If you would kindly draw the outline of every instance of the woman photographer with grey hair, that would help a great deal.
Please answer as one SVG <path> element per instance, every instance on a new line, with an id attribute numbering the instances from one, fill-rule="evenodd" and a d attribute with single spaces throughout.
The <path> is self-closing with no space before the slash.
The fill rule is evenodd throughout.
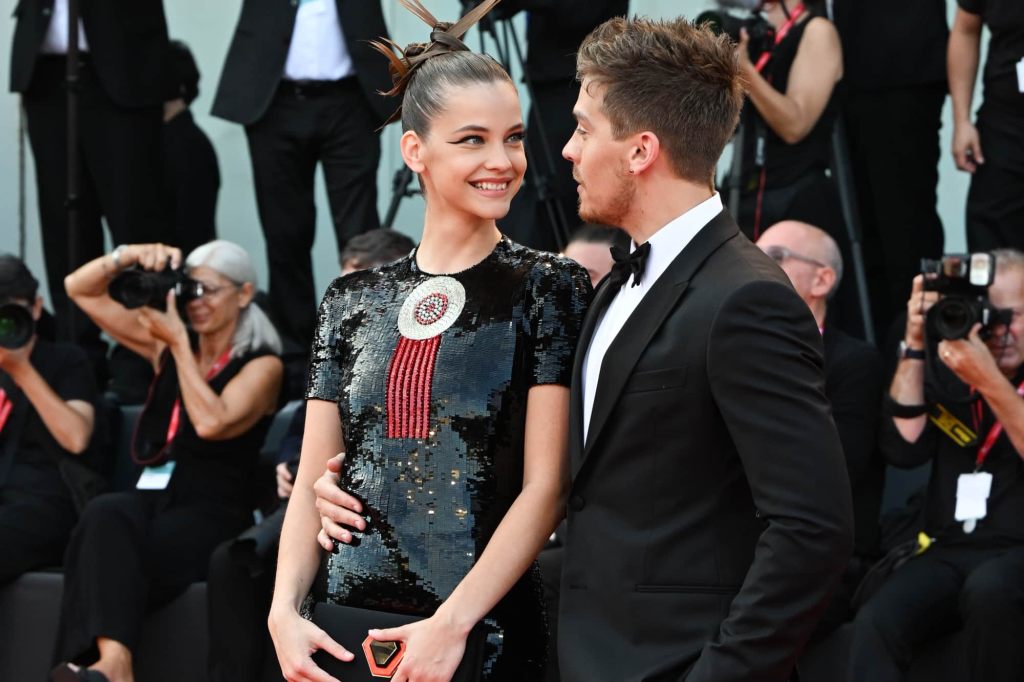
<path id="1" fill-rule="evenodd" d="M 247 253 L 235 243 L 219 240 L 200 246 L 189 255 L 180 274 L 167 276 L 181 267 L 181 251 L 159 244 L 122 246 L 76 270 L 64 280 L 69 296 L 107 335 L 152 363 L 157 373 L 133 436 L 132 457 L 142 467 L 135 490 L 100 496 L 87 506 L 67 548 L 58 655 L 66 661 L 53 671 L 53 680 L 133 681 L 132 655 L 145 613 L 173 599 L 193 582 L 204 579 L 212 549 L 250 524 L 247 484 L 277 404 L 283 372 L 280 340 L 270 321 L 253 301 L 257 277 Z M 178 309 L 183 310 L 190 326 L 184 324 Z"/>

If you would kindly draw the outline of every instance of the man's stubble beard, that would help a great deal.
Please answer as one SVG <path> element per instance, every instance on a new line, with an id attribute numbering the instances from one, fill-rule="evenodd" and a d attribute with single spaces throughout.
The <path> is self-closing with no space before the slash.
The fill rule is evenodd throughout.
<path id="1" fill-rule="evenodd" d="M 623 174 L 614 192 L 605 205 L 595 207 L 593 201 L 589 202 L 589 206 L 585 207 L 583 203 L 582 194 L 578 199 L 578 214 L 584 222 L 619 227 L 623 227 L 623 219 L 629 214 L 636 196 L 637 189 L 636 178 Z"/>

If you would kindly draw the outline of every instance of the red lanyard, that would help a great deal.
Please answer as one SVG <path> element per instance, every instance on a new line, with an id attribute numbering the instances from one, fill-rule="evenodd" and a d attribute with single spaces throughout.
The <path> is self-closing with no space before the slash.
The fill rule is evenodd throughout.
<path id="1" fill-rule="evenodd" d="M 0 434 L 2 432 L 13 408 L 13 400 L 8 399 L 5 389 L 0 389 Z"/>
<path id="2" fill-rule="evenodd" d="M 176 435 L 179 427 L 181 407 L 181 400 L 179 396 L 175 401 L 172 409 L 165 443 L 169 445 Z M 217 360 L 211 367 L 207 373 L 205 379 L 208 382 L 220 372 L 226 365 L 230 359 L 230 349 L 227 349 Z"/>
<path id="3" fill-rule="evenodd" d="M 991 428 L 982 445 L 979 449 L 976 461 L 976 471 L 980 470 L 990 451 L 1001 434 L 1003 430 L 1003 425 L 997 421 Z M 1022 381 L 1016 391 L 1019 396 L 1024 397 L 1024 381 Z"/>
<path id="4" fill-rule="evenodd" d="M 801 2 L 792 11 L 789 18 L 780 28 L 775 36 L 774 45 L 777 47 L 790 31 L 798 20 L 806 13 L 806 6 Z M 773 52 L 769 51 L 765 51 L 760 56 L 755 66 L 756 70 L 760 73 L 771 58 Z"/>

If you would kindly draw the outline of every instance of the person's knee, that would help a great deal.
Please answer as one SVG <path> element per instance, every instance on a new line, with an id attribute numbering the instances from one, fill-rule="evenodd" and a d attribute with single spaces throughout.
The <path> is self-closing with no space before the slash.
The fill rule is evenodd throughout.
<path id="1" fill-rule="evenodd" d="M 965 621 L 975 617 L 980 617 L 985 620 L 998 620 L 997 615 L 1011 609 L 1020 608 L 1011 595 L 1021 592 L 1020 584 L 1024 579 L 1004 569 L 997 559 L 981 565 L 969 574 L 960 593 L 960 609 Z"/>
<path id="2" fill-rule="evenodd" d="M 126 521 L 132 516 L 132 511 L 135 506 L 135 501 L 130 495 L 122 493 L 111 493 L 97 496 L 87 504 L 81 513 L 78 525 L 80 532 L 95 528 L 102 532 L 111 529 L 119 520 Z"/>

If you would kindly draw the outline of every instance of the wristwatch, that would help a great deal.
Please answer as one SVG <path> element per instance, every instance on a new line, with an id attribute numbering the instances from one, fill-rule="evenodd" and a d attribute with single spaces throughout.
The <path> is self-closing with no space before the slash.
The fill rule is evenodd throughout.
<path id="1" fill-rule="evenodd" d="M 115 271 L 119 272 L 121 270 L 121 266 L 120 259 L 123 252 L 127 247 L 124 243 L 115 247 L 110 253 L 111 260 L 114 266 Z"/>
<path id="2" fill-rule="evenodd" d="M 926 356 L 924 349 L 915 349 L 910 347 L 905 340 L 901 340 L 899 344 L 899 359 L 924 360 Z"/>

